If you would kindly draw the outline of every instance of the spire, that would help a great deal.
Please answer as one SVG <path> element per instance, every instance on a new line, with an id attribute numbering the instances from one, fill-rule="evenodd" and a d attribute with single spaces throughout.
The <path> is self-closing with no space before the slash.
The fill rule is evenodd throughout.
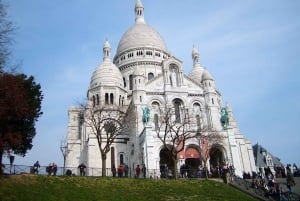
<path id="1" fill-rule="evenodd" d="M 135 21 L 136 23 L 140 23 L 144 24 L 145 23 L 144 16 L 144 7 L 141 1 L 142 0 L 137 0 L 135 7 Z"/>
<path id="2" fill-rule="evenodd" d="M 200 64 L 199 57 L 199 52 L 197 48 L 193 45 L 192 55 L 193 61 L 193 66 L 199 65 Z"/>
<path id="3" fill-rule="evenodd" d="M 103 61 L 108 60 L 110 60 L 110 55 L 111 49 L 110 45 L 108 41 L 108 39 L 106 39 L 106 40 L 103 47 Z"/>

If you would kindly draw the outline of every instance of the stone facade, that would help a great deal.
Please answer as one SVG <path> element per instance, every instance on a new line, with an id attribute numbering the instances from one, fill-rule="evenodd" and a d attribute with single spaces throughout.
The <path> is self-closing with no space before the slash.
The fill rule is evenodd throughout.
<path id="1" fill-rule="evenodd" d="M 121 38 L 114 59 L 110 58 L 111 49 L 108 41 L 105 42 L 103 49 L 103 61 L 94 71 L 87 93 L 87 106 L 104 105 L 108 107 L 117 107 L 126 113 L 125 120 L 127 126 L 121 135 L 129 137 L 127 143 L 112 143 L 112 149 L 107 155 L 106 167 L 110 169 L 113 164 L 117 166 L 121 163 L 127 163 L 132 171 L 137 164 L 145 164 L 147 170 L 147 176 L 160 176 L 161 170 L 166 164 L 162 151 L 164 146 L 157 136 L 155 129 L 161 111 L 167 107 L 177 109 L 177 116 L 183 111 L 194 118 L 191 122 L 191 126 L 202 128 L 212 128 L 225 137 L 223 141 L 211 147 L 217 154 L 210 152 L 208 163 L 208 168 L 224 163 L 234 166 L 236 175 L 242 176 L 243 172 L 250 173 L 256 170 L 251 142 L 243 137 L 239 130 L 231 109 L 229 105 L 225 106 L 229 115 L 229 126 L 224 130 L 220 122 L 222 104 L 221 95 L 211 74 L 201 66 L 199 53 L 196 47 L 192 49 L 193 68 L 188 75 L 184 75 L 183 62 L 171 54 L 159 33 L 145 22 L 144 13 L 144 8 L 140 0 L 135 4 L 135 22 Z M 90 168 L 101 168 L 101 157 L 97 141 L 90 129 L 85 122 L 85 110 L 79 107 L 70 107 L 69 111 L 66 167 L 76 167 L 83 162 Z M 200 165 L 199 152 L 200 142 L 197 138 L 186 141 L 184 152 L 190 149 L 199 154 L 184 154 L 177 164 L 178 167 L 184 163 L 189 164 L 190 168 L 196 168 Z M 144 107 L 150 108 L 150 120 L 146 125 L 142 120 Z"/>

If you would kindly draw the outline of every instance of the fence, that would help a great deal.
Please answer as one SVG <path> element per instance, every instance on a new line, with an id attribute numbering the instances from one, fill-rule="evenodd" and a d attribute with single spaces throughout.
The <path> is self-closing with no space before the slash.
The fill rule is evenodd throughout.
<path id="1" fill-rule="evenodd" d="M 2 164 L 4 165 L 3 170 L 3 174 L 34 174 L 33 167 L 33 166 L 18 165 Z M 61 176 L 66 175 L 66 171 L 70 171 L 73 176 L 78 176 L 80 175 L 80 171 L 78 167 L 57 167 L 56 176 Z M 102 168 L 98 168 L 86 167 L 85 170 L 85 176 L 102 176 Z M 150 169 L 146 171 L 146 178 L 160 178 L 161 175 L 160 170 L 156 169 Z M 42 175 L 49 175 L 48 171 L 47 173 L 47 167 L 49 166 L 39 166 L 37 174 Z M 135 171 L 133 168 L 129 168 L 128 175 L 126 176 L 131 177 L 135 177 Z M 106 176 L 111 177 L 113 176 L 111 169 L 112 168 L 106 168 L 105 173 L 106 171 Z M 141 171 L 140 178 L 144 177 L 143 173 Z M 123 172 L 122 177 L 125 177 L 125 174 Z"/>
<path id="2" fill-rule="evenodd" d="M 6 174 L 34 174 L 33 167 L 31 166 L 20 165 L 16 165 L 4 164 L 3 173 Z M 145 178 L 152 178 L 156 179 L 161 178 L 174 178 L 174 172 L 170 170 L 167 172 L 163 169 L 147 169 L 146 172 Z M 200 172 L 195 169 L 185 169 L 184 174 L 179 172 L 177 173 L 177 177 L 180 178 L 184 177 L 185 178 L 202 178 L 206 177 L 205 171 Z M 80 171 L 78 167 L 57 167 L 56 176 L 68 175 L 68 171 L 73 176 L 80 176 Z M 102 168 L 85 167 L 84 176 L 102 176 Z M 46 168 L 49 166 L 39 166 L 37 174 L 44 175 L 50 175 Z M 132 166 L 128 171 L 127 177 L 132 177 L 130 178 L 136 177 L 135 170 Z M 106 176 L 111 177 L 113 176 L 111 168 L 106 168 L 105 173 L 106 171 Z M 145 176 L 141 170 L 139 177 L 143 178 Z M 217 178 L 222 178 L 222 175 L 216 175 Z M 125 177 L 125 173 L 123 173 L 121 177 Z M 209 175 L 209 177 L 213 177 L 213 175 Z M 115 175 L 118 176 L 118 173 Z"/>

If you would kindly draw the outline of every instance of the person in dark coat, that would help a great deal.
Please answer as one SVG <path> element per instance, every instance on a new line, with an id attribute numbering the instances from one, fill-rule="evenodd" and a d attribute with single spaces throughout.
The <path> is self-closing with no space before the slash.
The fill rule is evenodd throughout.
<path id="1" fill-rule="evenodd" d="M 84 163 L 81 163 L 78 167 L 80 170 L 80 176 L 85 176 L 85 169 L 86 167 Z"/>

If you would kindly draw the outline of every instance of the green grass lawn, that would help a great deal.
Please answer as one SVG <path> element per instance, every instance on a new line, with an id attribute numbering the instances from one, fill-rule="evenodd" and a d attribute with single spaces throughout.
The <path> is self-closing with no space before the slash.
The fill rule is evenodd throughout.
<path id="1" fill-rule="evenodd" d="M 16 175 L 12 176 L 4 176 L 0 177 L 0 200 L 3 201 L 86 201 L 101 201 L 105 200 L 122 201 L 136 201 L 140 200 L 151 201 L 195 201 L 220 200 L 224 201 L 229 200 L 246 201 L 255 199 L 223 183 L 210 180 L 169 180 L 129 179 L 86 177 L 58 177 L 48 176 L 26 175 Z"/>

